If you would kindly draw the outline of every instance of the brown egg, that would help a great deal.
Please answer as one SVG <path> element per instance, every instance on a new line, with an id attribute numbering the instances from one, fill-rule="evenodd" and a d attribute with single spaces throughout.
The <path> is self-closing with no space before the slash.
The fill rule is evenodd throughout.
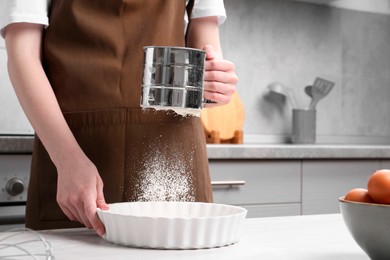
<path id="1" fill-rule="evenodd" d="M 370 203 L 374 203 L 374 201 L 370 196 L 367 190 L 362 188 L 355 188 L 350 191 L 345 195 L 344 199 L 348 201 L 361 202 Z"/>
<path id="2" fill-rule="evenodd" d="M 390 204 L 390 170 L 388 169 L 382 169 L 374 172 L 370 177 L 368 181 L 368 192 L 370 196 L 376 203 L 385 204 Z"/>

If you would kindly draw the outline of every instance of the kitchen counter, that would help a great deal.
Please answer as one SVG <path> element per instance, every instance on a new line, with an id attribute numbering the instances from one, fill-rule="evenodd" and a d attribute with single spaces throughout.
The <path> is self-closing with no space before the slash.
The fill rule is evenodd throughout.
<path id="1" fill-rule="evenodd" d="M 355 144 L 351 145 L 339 144 L 319 144 L 307 145 L 285 144 L 273 144 L 250 143 L 246 144 L 207 144 L 207 150 L 209 159 L 390 159 L 390 145 L 363 145 Z M 33 145 L 33 136 L 0 136 L 0 153 L 31 153 Z"/>
<path id="2" fill-rule="evenodd" d="M 0 135 L 0 154 L 25 153 L 31 153 L 33 148 L 34 138 L 32 135 L 16 136 L 12 135 L 6 136 L 8 135 Z"/>
<path id="3" fill-rule="evenodd" d="M 208 155 L 209 159 L 390 159 L 390 145 L 362 145 L 316 144 L 308 145 L 286 144 L 211 144 L 207 146 Z"/>
<path id="4" fill-rule="evenodd" d="M 323 215 L 316 215 L 281 217 L 247 219 L 241 240 L 236 244 L 220 248 L 196 250 L 156 250 L 132 248 L 117 246 L 106 241 L 97 236 L 93 231 L 85 229 L 53 230 L 40 232 L 46 241 L 50 242 L 55 259 L 117 259 L 141 259 L 145 260 L 158 259 L 167 259 L 171 260 L 180 259 L 186 259 L 213 260 L 217 259 L 232 260 L 240 259 L 249 260 L 257 259 L 278 260 L 284 259 L 295 260 L 314 260 L 318 259 L 337 260 L 343 259 L 348 260 L 365 260 L 369 259 L 354 241 L 345 226 L 341 214 L 325 214 Z M 19 245 L 24 249 L 31 250 L 37 250 L 38 243 L 27 243 Z M 0 248 L 0 258 L 11 253 L 10 249 L 5 250 Z M 21 242 L 26 240 L 22 233 L 14 242 Z M 9 234 L 0 232 L 0 244 L 6 243 L 6 240 L 1 241 L 3 237 Z"/>

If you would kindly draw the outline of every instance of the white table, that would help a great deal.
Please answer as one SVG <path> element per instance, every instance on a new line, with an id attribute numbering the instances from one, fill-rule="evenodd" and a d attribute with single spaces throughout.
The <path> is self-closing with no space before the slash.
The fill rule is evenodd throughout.
<path id="1" fill-rule="evenodd" d="M 315 260 L 319 259 L 328 260 L 365 260 L 369 259 L 354 241 L 345 226 L 341 214 L 328 214 L 326 215 L 314 215 L 282 217 L 247 219 L 243 235 L 239 243 L 225 247 L 219 248 L 199 250 L 152 250 L 122 247 L 114 245 L 100 238 L 92 231 L 84 229 L 53 230 L 40 232 L 45 239 L 51 243 L 53 254 L 56 259 L 103 259 L 108 260 L 133 259 L 148 260 L 152 259 L 167 260 L 185 259 L 192 260 L 217 260 L 242 259 L 255 260 L 259 259 L 270 260 L 276 259 L 281 260 L 290 260 L 294 259 L 305 260 Z M 7 251 L 3 249 L 0 253 L 0 260 Z M 0 239 L 6 233 L 0 234 Z M 23 236 L 17 239 L 23 240 Z M 30 246 L 26 244 L 24 248 Z"/>

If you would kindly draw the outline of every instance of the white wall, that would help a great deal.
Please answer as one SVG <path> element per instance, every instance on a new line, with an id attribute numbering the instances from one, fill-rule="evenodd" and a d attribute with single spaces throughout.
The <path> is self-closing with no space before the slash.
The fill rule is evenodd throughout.
<path id="1" fill-rule="evenodd" d="M 8 76 L 7 65 L 7 57 L 4 40 L 0 36 L 0 135 L 17 134 L 32 134 L 34 133 L 32 128 L 25 116 L 22 110 L 15 94 L 12 86 Z"/>
<path id="2" fill-rule="evenodd" d="M 288 141 L 291 135 L 291 121 L 292 113 L 290 104 L 271 96 L 267 87 L 270 83 L 278 81 L 292 88 L 301 107 L 307 106 L 310 100 L 303 90 L 305 86 L 311 84 L 317 76 L 334 81 L 336 85 L 330 94 L 317 104 L 317 141 L 323 143 L 390 143 L 390 121 L 389 117 L 390 105 L 390 50 L 390 15 L 358 11 L 284 0 L 225 0 L 228 18 L 220 28 L 222 45 L 225 57 L 235 63 L 239 80 L 237 88 L 246 110 L 246 116 L 244 130 L 245 138 L 249 135 L 263 142 Z"/>
<path id="3" fill-rule="evenodd" d="M 321 4 L 328 5 L 334 7 L 353 10 L 377 13 L 390 14 L 390 0 L 296 0 L 294 1 L 316 4 Z"/>

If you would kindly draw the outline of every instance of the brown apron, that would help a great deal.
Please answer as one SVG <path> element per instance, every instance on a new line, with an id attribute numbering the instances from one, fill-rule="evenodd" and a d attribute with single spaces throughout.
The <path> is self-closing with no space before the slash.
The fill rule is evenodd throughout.
<path id="1" fill-rule="evenodd" d="M 44 35 L 43 62 L 47 74 L 68 124 L 83 150 L 96 166 L 104 182 L 104 194 L 107 203 L 127 201 L 197 201 L 212 202 L 212 195 L 203 129 L 199 118 L 177 116 L 173 112 L 142 110 L 140 106 L 143 54 L 143 46 L 159 45 L 170 46 L 185 46 L 184 29 L 185 0 L 52 0 L 49 14 L 50 24 Z M 56 202 L 57 171 L 40 141 L 36 138 L 33 155 L 32 167 L 26 213 L 26 226 L 35 229 L 78 227 L 80 223 L 69 221 Z"/>

